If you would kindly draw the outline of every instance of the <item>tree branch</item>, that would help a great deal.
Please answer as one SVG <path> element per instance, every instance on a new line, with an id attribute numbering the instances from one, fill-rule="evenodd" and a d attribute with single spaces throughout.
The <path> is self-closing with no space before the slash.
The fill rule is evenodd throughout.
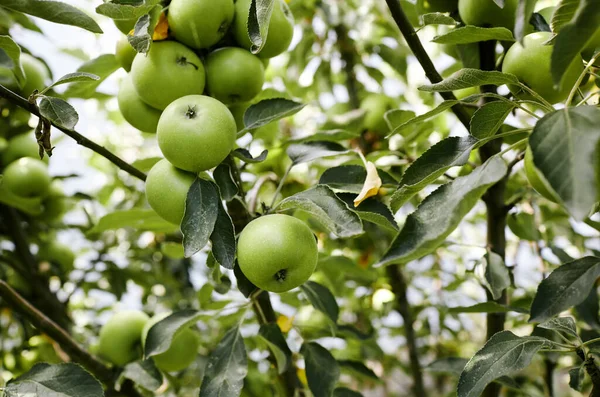
<path id="1" fill-rule="evenodd" d="M 63 351 L 68 354 L 70 358 L 83 366 L 95 376 L 110 389 L 113 389 L 116 377 L 116 373 L 94 357 L 80 346 L 67 332 L 43 313 L 37 309 L 21 296 L 4 281 L 0 280 L 0 295 L 6 303 L 16 311 L 23 314 L 32 324 L 41 330 L 58 343 Z M 121 388 L 121 392 L 131 397 L 142 397 L 133 387 L 132 382 L 126 381 Z"/>
<path id="2" fill-rule="evenodd" d="M 74 139 L 78 144 L 90 149 L 95 152 L 104 157 L 124 171 L 137 178 L 145 182 L 146 174 L 131 165 L 104 147 L 90 140 L 76 131 L 51 123 L 55 128 L 61 131 L 66 135 Z M 0 86 L 0 96 L 6 99 L 16 105 L 28 111 L 32 114 L 38 117 L 42 117 L 35 105 L 28 102 L 29 101 L 1 85 Z"/>
<path id="3" fill-rule="evenodd" d="M 411 370 L 414 382 L 413 389 L 413 393 L 415 397 L 427 396 L 424 385 L 422 369 L 419 360 L 419 355 L 414 328 L 414 320 L 411 311 L 410 305 L 407 299 L 407 284 L 400 265 L 389 265 L 386 269 L 388 280 L 396 297 L 396 309 L 402 317 L 404 321 L 404 325 L 406 341 L 408 347 Z"/>
<path id="4" fill-rule="evenodd" d="M 411 50 L 424 70 L 427 77 L 432 83 L 437 83 L 443 80 L 419 39 L 415 30 L 403 10 L 399 0 L 386 0 L 388 7 L 395 22 Z M 454 113 L 467 130 L 469 130 L 470 121 L 470 117 L 464 106 L 457 104 L 451 108 Z M 444 100 L 457 100 L 456 96 L 451 92 L 439 92 Z"/>

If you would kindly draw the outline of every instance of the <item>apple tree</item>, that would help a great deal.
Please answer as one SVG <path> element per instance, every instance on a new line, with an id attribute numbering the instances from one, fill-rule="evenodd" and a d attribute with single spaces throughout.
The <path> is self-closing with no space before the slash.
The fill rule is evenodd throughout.
<path id="1" fill-rule="evenodd" d="M 43 0 L 0 0 L 0 396 L 178 396 L 223 397 L 486 396 L 600 396 L 600 307 L 598 289 L 600 271 L 600 3 L 596 0 Z"/>

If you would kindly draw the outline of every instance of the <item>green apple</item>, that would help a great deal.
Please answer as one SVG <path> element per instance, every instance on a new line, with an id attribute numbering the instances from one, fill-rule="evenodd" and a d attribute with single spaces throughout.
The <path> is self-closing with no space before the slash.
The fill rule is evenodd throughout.
<path id="1" fill-rule="evenodd" d="M 549 183 L 541 172 L 535 166 L 533 159 L 533 154 L 530 146 L 527 147 L 524 159 L 524 167 L 527 178 L 533 188 L 541 195 L 550 201 L 558 203 L 559 201 L 557 195 L 552 188 Z"/>
<path id="2" fill-rule="evenodd" d="M 211 97 L 199 95 L 191 95 L 177 99 L 166 108 L 160 118 L 157 130 L 158 142 L 160 149 L 167 160 L 177 168 L 196 173 L 214 168 L 223 161 L 234 148 L 237 132 L 235 119 L 227 107 L 219 101 Z"/>
<path id="3" fill-rule="evenodd" d="M 385 113 L 393 108 L 393 103 L 392 99 L 382 94 L 369 94 L 361 101 L 360 108 L 366 111 L 363 121 L 364 128 L 379 135 L 385 135 L 389 132 L 389 128 L 384 118 Z"/>
<path id="4" fill-rule="evenodd" d="M 292 41 L 294 29 L 294 20 L 290 9 L 284 0 L 275 0 L 273 10 L 269 24 L 269 29 L 264 47 L 257 55 L 262 58 L 272 58 L 286 51 Z M 251 0 L 237 0 L 235 7 L 235 16 L 232 28 L 237 43 L 242 47 L 250 50 L 252 45 L 248 33 L 248 19 L 250 10 Z"/>
<path id="5" fill-rule="evenodd" d="M 417 5 L 420 14 L 439 12 L 452 12 L 458 9 L 458 0 L 418 0 Z"/>
<path id="6" fill-rule="evenodd" d="M 66 245 L 55 240 L 52 240 L 45 244 L 41 244 L 39 249 L 38 256 L 39 258 L 59 265 L 62 270 L 67 273 L 73 270 L 76 257 L 73 251 Z"/>
<path id="7" fill-rule="evenodd" d="M 504 27 L 512 31 L 515 24 L 517 7 L 519 0 L 506 0 L 503 8 L 499 7 L 494 0 L 458 0 L 458 6 L 459 14 L 462 20 L 465 24 L 485 27 L 489 26 L 496 27 Z"/>
<path id="8" fill-rule="evenodd" d="M 5 168 L 2 182 L 7 189 L 16 195 L 24 198 L 41 197 L 45 196 L 49 189 L 51 181 L 48 171 L 48 166 L 40 160 L 27 157 L 24 157 L 11 163 Z"/>
<path id="9" fill-rule="evenodd" d="M 259 217 L 248 224 L 243 230 L 239 238 L 237 252 L 240 269 L 249 280 L 258 287 L 264 290 L 278 293 L 287 291 L 297 287 L 307 281 L 316 268 L 318 257 L 318 249 L 315 237 L 307 225 L 301 221 L 289 215 L 273 214 Z"/>
<path id="10" fill-rule="evenodd" d="M 119 64 L 125 71 L 130 72 L 133 61 L 137 53 L 131 45 L 128 40 L 126 36 L 121 36 L 117 42 L 116 46 L 115 55 L 117 60 Z"/>
<path id="11" fill-rule="evenodd" d="M 47 194 L 43 201 L 44 212 L 37 218 L 49 222 L 59 221 L 67 210 L 66 197 L 59 181 L 55 180 L 51 184 Z"/>
<path id="12" fill-rule="evenodd" d="M 554 88 L 551 70 L 551 59 L 553 47 L 545 44 L 554 36 L 549 32 L 535 32 L 524 37 L 522 46 L 519 42 L 512 45 L 506 54 L 503 62 L 502 71 L 505 73 L 510 73 L 514 75 L 523 83 L 535 91 L 547 101 L 553 104 L 565 100 L 578 79 L 583 70 L 582 60 L 579 56 L 572 61 L 565 73 L 562 87 L 559 89 Z M 517 95 L 521 95 L 518 87 L 508 87 Z M 523 97 L 530 97 L 526 93 Z"/>
<path id="13" fill-rule="evenodd" d="M 162 110 L 175 100 L 184 96 L 203 93 L 205 84 L 205 72 L 204 67 L 200 59 L 193 51 L 182 44 L 172 41 L 162 41 L 153 43 L 148 54 L 136 54 L 132 65 L 131 74 L 134 87 L 141 99 L 154 108 Z"/>
<path id="14" fill-rule="evenodd" d="M 26 81 L 21 90 L 22 94 L 27 97 L 36 89 L 41 91 L 45 87 L 50 77 L 47 69 L 43 62 L 36 58 L 26 53 L 22 53 L 20 59 L 24 72 Z"/>
<path id="15" fill-rule="evenodd" d="M 206 78 L 206 84 L 208 93 L 213 97 L 226 104 L 231 104 L 249 101 L 261 92 L 264 81 L 264 67 L 260 59 L 244 49 L 233 47 L 228 47 L 216 50 L 209 54 L 205 64 L 207 77 Z"/>
<path id="16" fill-rule="evenodd" d="M 198 335 L 191 328 L 186 328 L 178 331 L 174 337 L 168 350 L 152 357 L 156 367 L 166 372 L 176 372 L 181 371 L 190 366 L 197 356 L 199 345 Z M 155 316 L 148 321 L 142 332 L 142 341 L 144 347 L 147 335 L 151 327 L 168 316 L 171 313 L 164 313 Z"/>
<path id="17" fill-rule="evenodd" d="M 117 19 L 113 20 L 113 21 L 115 25 L 122 33 L 126 35 L 130 33 L 134 28 L 136 23 L 137 23 L 137 19 L 133 18 L 135 19 Z"/>
<path id="18" fill-rule="evenodd" d="M 12 70 L 8 68 L 4 67 L 0 67 L 0 84 L 12 91 L 16 91 L 15 92 L 19 90 L 19 86 L 16 78 Z"/>
<path id="19" fill-rule="evenodd" d="M 175 36 L 176 40 L 194 49 L 201 49 L 208 48 L 216 44 L 222 39 L 229 28 L 233 20 L 235 11 L 234 4 L 234 0 L 172 0 L 169 6 L 168 18 L 169 28 L 171 32 Z"/>
<path id="20" fill-rule="evenodd" d="M 196 177 L 195 175 L 178 169 L 164 159 L 154 165 L 147 176 L 146 183 L 146 197 L 151 207 L 164 219 L 176 225 L 180 225 L 184 215 L 187 194 Z"/>
<path id="21" fill-rule="evenodd" d="M 135 310 L 126 310 L 115 313 L 102 327 L 99 334 L 98 351 L 98 355 L 108 361 L 118 366 L 123 366 L 126 364 L 142 357 L 141 343 L 142 331 L 149 318 L 145 313 Z"/>
<path id="22" fill-rule="evenodd" d="M 117 98 L 120 111 L 127 122 L 141 131 L 149 133 L 156 133 L 158 123 L 162 112 L 154 108 L 142 101 L 134 87 L 131 77 L 128 74 L 121 82 Z"/>
<path id="23" fill-rule="evenodd" d="M 9 140 L 7 148 L 3 151 L 1 159 L 3 165 L 7 165 L 16 160 L 23 157 L 27 157 L 39 159 L 39 146 L 32 132 L 29 132 L 17 135 Z M 44 156 L 44 162 L 48 164 L 48 157 Z"/>

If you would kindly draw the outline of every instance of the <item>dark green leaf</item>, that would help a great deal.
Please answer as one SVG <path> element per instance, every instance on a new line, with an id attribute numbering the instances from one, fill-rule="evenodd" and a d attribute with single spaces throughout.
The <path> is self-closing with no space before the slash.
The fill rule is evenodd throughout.
<path id="1" fill-rule="evenodd" d="M 7 396 L 17 396 L 40 397 L 52 396 L 53 397 L 103 397 L 104 393 L 101 385 L 97 379 L 93 377 L 90 373 L 77 364 L 69 363 L 51 365 L 44 363 L 39 363 L 26 373 L 8 383 L 4 391 Z"/>
<path id="2" fill-rule="evenodd" d="M 498 300 L 501 296 L 503 291 L 511 285 L 511 281 L 509 272 L 501 256 L 493 252 L 489 251 L 487 252 L 484 258 L 484 262 L 485 270 L 484 274 L 486 283 L 486 286 L 492 295 L 493 299 Z"/>
<path id="3" fill-rule="evenodd" d="M 177 333 L 187 328 L 191 325 L 196 322 L 200 312 L 189 309 L 173 313 L 155 324 L 148 330 L 144 347 L 144 358 L 147 359 L 151 357 L 164 352 L 168 350 Z"/>
<path id="4" fill-rule="evenodd" d="M 569 386 L 574 390 L 581 392 L 583 391 L 583 383 L 585 376 L 585 370 L 584 363 L 578 367 L 573 368 L 569 370 Z"/>
<path id="5" fill-rule="evenodd" d="M 436 360 L 423 368 L 429 372 L 451 374 L 459 377 L 469 360 L 464 358 L 456 357 L 447 357 Z"/>
<path id="6" fill-rule="evenodd" d="M 394 263 L 405 263 L 422 257 L 435 250 L 458 225 L 464 216 L 468 213 L 487 190 L 491 186 L 504 177 L 507 171 L 507 167 L 504 161 L 499 157 L 492 157 L 488 161 L 468 175 L 457 178 L 449 184 L 444 185 L 429 195 L 407 219 L 403 228 L 378 264 L 383 265 Z"/>
<path id="7" fill-rule="evenodd" d="M 210 236 L 210 240 L 212 244 L 212 252 L 217 262 L 226 269 L 233 269 L 235 264 L 236 244 L 234 226 L 231 218 L 220 201 L 218 202 L 218 212 L 214 228 Z"/>
<path id="8" fill-rule="evenodd" d="M 511 102 L 499 101 L 494 101 L 486 104 L 475 112 L 471 120 L 470 133 L 475 137 L 479 139 L 487 138 L 495 135 L 502 125 L 504 121 L 514 108 L 515 105 Z"/>
<path id="9" fill-rule="evenodd" d="M 556 331 L 569 336 L 577 338 L 578 336 L 574 319 L 570 317 L 558 317 L 547 320 L 543 323 L 538 325 L 539 328 L 542 328 Z"/>
<path id="10" fill-rule="evenodd" d="M 219 188 L 220 193 L 223 200 L 230 201 L 238 192 L 238 188 L 235 182 L 230 165 L 226 163 L 220 163 L 213 172 L 213 177 Z"/>
<path id="11" fill-rule="evenodd" d="M 266 99 L 250 106 L 246 111 L 244 115 L 244 120 L 245 130 L 252 130 L 268 124 L 276 120 L 293 115 L 303 109 L 306 105 L 282 98 L 273 98 L 269 99 Z"/>
<path id="12" fill-rule="evenodd" d="M 315 342 L 303 343 L 300 352 L 304 357 L 306 372 L 309 388 L 315 397 L 331 397 L 340 375 L 340 369 L 338 364 L 330 352 Z"/>
<path id="13" fill-rule="evenodd" d="M 89 82 L 85 84 L 70 85 L 62 95 L 66 97 L 77 98 L 90 98 L 95 94 L 98 87 L 106 78 L 120 68 L 120 66 L 114 54 L 103 54 L 96 58 L 86 62 L 77 69 L 77 72 L 93 74 L 100 78 L 95 81 Z"/>
<path id="14" fill-rule="evenodd" d="M 251 47 L 251 52 L 256 55 L 265 45 L 272 13 L 275 1 L 273 0 L 252 0 L 251 2 L 248 20 L 248 35 L 252 44 Z"/>
<path id="15" fill-rule="evenodd" d="M 328 288 L 322 285 L 312 281 L 308 281 L 299 287 L 308 299 L 314 308 L 324 313 L 331 319 L 334 324 L 337 323 L 339 312 L 339 308 L 334 296 Z"/>
<path id="16" fill-rule="evenodd" d="M 183 240 L 185 256 L 190 257 L 204 248 L 208 242 L 211 235 L 214 229 L 218 214 L 218 209 L 221 203 L 219 195 L 218 188 L 214 182 L 197 177 L 187 194 L 185 213 L 182 221 L 181 228 L 184 236 Z"/>
<path id="17" fill-rule="evenodd" d="M 477 87 L 484 85 L 491 85 L 500 86 L 506 84 L 518 84 L 519 82 L 517 78 L 510 74 L 506 74 L 496 71 L 485 71 L 477 69 L 463 68 L 441 82 L 430 85 L 419 87 L 419 90 L 429 92 L 436 92 L 453 91 L 466 88 Z"/>
<path id="18" fill-rule="evenodd" d="M 551 342 L 543 338 L 531 336 L 519 337 L 508 331 L 503 331 L 492 336 L 485 346 L 472 357 L 466 365 L 460 377 L 457 391 L 458 397 L 478 397 L 489 383 L 503 376 L 523 369 L 527 367 L 538 350 Z"/>
<path id="19" fill-rule="evenodd" d="M 258 163 L 263 161 L 266 160 L 268 154 L 268 150 L 263 150 L 257 157 L 253 157 L 249 151 L 245 149 L 241 148 L 237 148 L 239 149 L 236 149 L 232 152 L 233 156 L 234 156 L 247 163 Z"/>
<path id="20" fill-rule="evenodd" d="M 79 120 L 79 117 L 75 109 L 67 102 L 62 99 L 48 96 L 42 96 L 39 105 L 40 114 L 53 123 L 68 129 L 73 129 Z"/>
<path id="21" fill-rule="evenodd" d="M 0 0 L 0 6 L 47 20 L 55 23 L 76 26 L 95 33 L 104 33 L 96 22 L 89 16 L 80 10 L 68 4 L 62 2 L 49 0 Z"/>
<path id="22" fill-rule="evenodd" d="M 508 216 L 507 223 L 510 229 L 515 235 L 521 239 L 529 241 L 536 241 L 540 239 L 540 234 L 537 226 L 535 221 L 535 217 L 531 214 L 525 213 L 513 213 Z"/>
<path id="23" fill-rule="evenodd" d="M 275 358 L 277 363 L 278 373 L 280 374 L 284 373 L 292 359 L 292 353 L 288 346 L 281 330 L 277 324 L 274 323 L 262 324 L 259 330 L 259 336 L 269 347 Z"/>
<path id="24" fill-rule="evenodd" d="M 486 28 L 468 25 L 468 26 L 461 27 L 450 30 L 449 32 L 439 36 L 436 36 L 432 41 L 439 44 L 466 44 L 492 40 L 505 41 L 515 41 L 511 31 L 505 28 L 501 27 Z"/>
<path id="25" fill-rule="evenodd" d="M 242 389 L 244 383 L 244 379 L 248 372 L 247 359 L 247 355 L 243 339 L 240 333 L 239 324 L 227 331 L 223 338 L 211 355 L 208 362 L 202 382 L 199 397 L 238 397 Z"/>
<path id="26" fill-rule="evenodd" d="M 578 315 L 577 318 L 584 322 L 588 325 L 593 329 L 599 331 L 600 329 L 600 303 L 598 297 L 598 292 L 596 288 L 592 288 L 589 293 L 585 300 L 581 303 L 575 306 L 575 309 Z"/>
<path id="27" fill-rule="evenodd" d="M 176 231 L 178 227 L 162 219 L 157 213 L 150 209 L 130 209 L 132 210 L 115 211 L 102 217 L 94 227 L 87 232 L 88 236 L 110 230 L 115 230 L 123 228 L 133 228 L 137 230 L 142 230 L 167 233 Z"/>
<path id="28" fill-rule="evenodd" d="M 338 387 L 340 388 L 336 388 L 333 392 L 333 397 L 362 397 L 364 396 L 360 393 L 344 387 Z"/>
<path id="29" fill-rule="evenodd" d="M 136 384 L 150 391 L 155 391 L 163 384 L 163 377 L 160 371 L 156 367 L 153 360 L 145 360 L 141 361 L 137 361 L 126 365 L 121 375 L 122 378 L 130 379 Z"/>
<path id="30" fill-rule="evenodd" d="M 343 165 L 341 166 L 329 168 L 324 171 L 319 180 L 319 184 L 326 185 L 337 191 L 353 193 L 357 194 L 361 192 L 365 181 L 367 177 L 367 173 L 364 166 L 356 165 Z M 385 171 L 377 169 L 378 173 L 382 181 L 382 186 L 387 187 L 397 186 L 398 182 L 395 178 Z"/>
<path id="31" fill-rule="evenodd" d="M 517 307 L 507 306 L 499 304 L 493 301 L 479 303 L 471 306 L 464 306 L 452 307 L 448 309 L 448 313 L 506 313 L 511 312 L 524 313 L 528 313 L 528 311 Z"/>
<path id="32" fill-rule="evenodd" d="M 341 199 L 364 221 L 372 222 L 391 231 L 398 232 L 398 226 L 390 209 L 384 203 L 373 197 L 367 199 L 360 203 L 359 207 L 352 208 L 355 195 L 348 193 L 337 193 L 337 196 Z"/>
<path id="33" fill-rule="evenodd" d="M 234 274 L 236 278 L 237 282 L 237 286 L 240 292 L 247 298 L 255 291 L 259 289 L 248 280 L 246 276 L 244 275 L 236 261 L 234 269 Z"/>
<path id="34" fill-rule="evenodd" d="M 338 364 L 340 365 L 342 370 L 346 369 L 354 373 L 369 379 L 372 380 L 379 381 L 379 377 L 369 368 L 366 365 L 359 361 L 349 360 L 338 360 Z"/>
<path id="35" fill-rule="evenodd" d="M 10 65 L 3 65 L 10 69 L 11 69 L 20 85 L 23 85 L 25 81 L 25 77 L 23 69 L 20 62 L 21 49 L 19 45 L 13 41 L 13 40 L 10 36 L 0 35 L 0 52 L 3 51 L 7 55 L 11 62 Z"/>
<path id="36" fill-rule="evenodd" d="M 567 309 L 579 304 L 584 301 L 594 286 L 596 281 L 600 275 L 600 258 L 588 256 L 562 265 L 551 273 L 548 277 L 541 282 L 539 286 L 531 307 L 531 313 L 530 322 L 543 322 L 549 319 Z"/>
<path id="37" fill-rule="evenodd" d="M 309 142 L 292 144 L 287 147 L 286 152 L 291 159 L 294 165 L 311 161 L 320 158 L 339 155 L 348 152 L 346 148 L 338 143 L 326 141 L 311 141 Z"/>

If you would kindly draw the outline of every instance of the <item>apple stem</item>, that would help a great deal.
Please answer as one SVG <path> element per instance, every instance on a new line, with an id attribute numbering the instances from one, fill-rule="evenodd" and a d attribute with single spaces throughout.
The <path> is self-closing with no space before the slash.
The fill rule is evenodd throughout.
<path id="1" fill-rule="evenodd" d="M 197 71 L 200 68 L 195 64 L 193 63 L 188 61 L 186 57 L 183 56 L 179 58 L 178 57 L 177 62 L 178 64 L 184 66 L 188 64 L 193 66 Z"/>

